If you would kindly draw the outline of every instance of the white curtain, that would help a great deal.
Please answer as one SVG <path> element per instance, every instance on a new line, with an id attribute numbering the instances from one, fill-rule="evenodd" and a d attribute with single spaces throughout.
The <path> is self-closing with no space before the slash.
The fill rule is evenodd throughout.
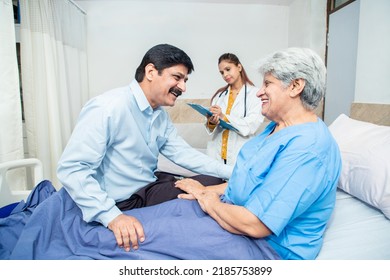
<path id="1" fill-rule="evenodd" d="M 12 160 L 20 159 L 24 158 L 22 128 L 22 118 L 19 76 L 17 58 L 14 21 L 12 0 L 0 0 L 0 124 L 0 162 L 4 162 Z M 24 177 L 18 175 L 25 173 L 18 170 L 15 172 L 9 172 L 10 178 L 14 183 L 12 185 L 18 186 L 24 182 L 19 181 L 15 181 L 15 179 Z"/>
<path id="2" fill-rule="evenodd" d="M 45 179 L 51 180 L 55 187 L 60 188 L 56 174 L 57 163 L 69 138 L 81 108 L 88 98 L 88 81 L 86 47 L 86 15 L 70 0 L 20 0 L 21 22 L 20 34 L 21 38 L 21 57 L 23 98 L 28 148 L 29 156 L 42 160 Z"/>

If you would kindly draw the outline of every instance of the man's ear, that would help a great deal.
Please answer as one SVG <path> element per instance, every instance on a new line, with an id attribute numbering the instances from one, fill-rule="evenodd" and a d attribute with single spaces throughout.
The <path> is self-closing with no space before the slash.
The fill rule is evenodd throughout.
<path id="1" fill-rule="evenodd" d="M 152 81 L 153 77 L 154 77 L 154 73 L 156 70 L 155 66 L 153 65 L 155 64 L 150 63 L 145 66 L 145 77 L 148 81 Z"/>
<path id="2" fill-rule="evenodd" d="M 300 78 L 301 79 L 297 79 L 293 80 L 290 86 L 291 91 L 290 92 L 290 96 L 293 97 L 299 96 L 303 90 L 305 86 L 306 82 L 305 80 Z"/>

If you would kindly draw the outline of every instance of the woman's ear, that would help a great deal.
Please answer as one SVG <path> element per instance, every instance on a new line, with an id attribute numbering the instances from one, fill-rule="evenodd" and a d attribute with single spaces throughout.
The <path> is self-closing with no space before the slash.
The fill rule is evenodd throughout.
<path id="1" fill-rule="evenodd" d="M 305 86 L 306 82 L 305 80 L 300 78 L 301 79 L 297 79 L 293 80 L 290 86 L 291 89 L 290 94 L 291 97 L 295 97 L 300 95 L 303 90 Z"/>

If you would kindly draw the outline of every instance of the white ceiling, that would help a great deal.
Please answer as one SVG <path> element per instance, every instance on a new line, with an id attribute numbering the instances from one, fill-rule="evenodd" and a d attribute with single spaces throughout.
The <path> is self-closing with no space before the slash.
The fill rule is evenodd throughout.
<path id="1" fill-rule="evenodd" d="M 259 4 L 278 5 L 289 6 L 295 0 L 144 0 L 142 1 L 158 2 L 162 1 L 181 2 L 185 2 L 204 3 L 210 3 L 231 4 Z M 77 0 L 74 2 L 89 1 L 109 1 L 107 0 Z M 121 0 L 124 1 L 140 1 L 138 0 Z"/>

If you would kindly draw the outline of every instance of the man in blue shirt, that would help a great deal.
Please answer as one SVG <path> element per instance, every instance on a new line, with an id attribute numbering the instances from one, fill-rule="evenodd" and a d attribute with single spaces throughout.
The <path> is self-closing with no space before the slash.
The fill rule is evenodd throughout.
<path id="1" fill-rule="evenodd" d="M 146 53 L 136 71 L 135 78 L 129 86 L 111 90 L 90 100 L 81 111 L 78 122 L 58 164 L 57 176 L 66 190 L 82 211 L 84 220 L 88 222 L 97 221 L 112 230 L 119 246 L 123 246 L 127 251 L 138 248 L 138 240 L 142 242 L 145 238 L 142 225 L 135 217 L 124 215 L 118 205 L 129 200 L 133 194 L 146 186 L 153 185 L 154 193 L 161 193 L 164 200 L 176 197 L 178 189 L 172 187 L 174 196 L 167 198 L 164 193 L 166 188 L 159 190 L 159 181 L 164 181 L 155 172 L 157 168 L 157 160 L 160 153 L 177 164 L 194 172 L 224 179 L 229 179 L 233 167 L 222 164 L 191 147 L 179 136 L 167 113 L 161 106 L 174 106 L 176 99 L 185 91 L 188 76 L 194 69 L 191 60 L 184 51 L 168 44 L 162 44 L 153 47 Z"/>

